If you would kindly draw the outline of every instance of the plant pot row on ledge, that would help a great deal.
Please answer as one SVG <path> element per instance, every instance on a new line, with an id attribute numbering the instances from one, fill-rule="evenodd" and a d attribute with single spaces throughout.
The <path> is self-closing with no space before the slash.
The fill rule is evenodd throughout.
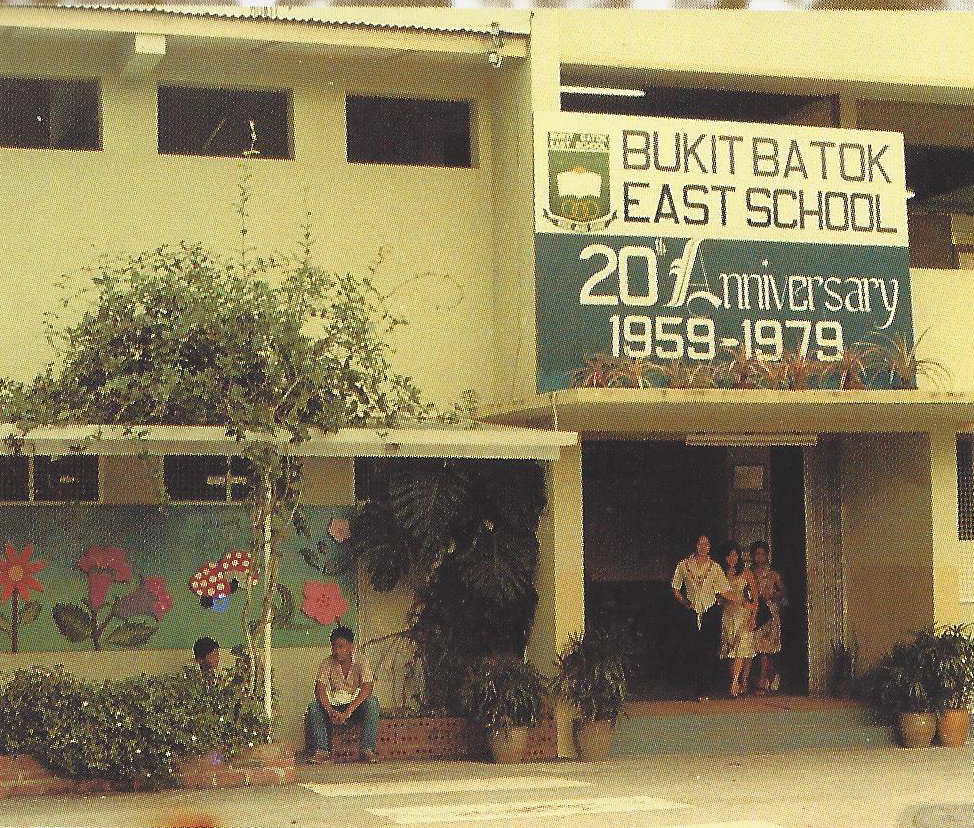
<path id="1" fill-rule="evenodd" d="M 819 388 L 858 390 L 870 387 L 889 387 L 899 389 L 916 389 L 918 377 L 922 376 L 940 385 L 950 383 L 950 373 L 939 361 L 918 357 L 917 349 L 927 330 L 912 342 L 902 335 L 883 337 L 876 343 L 861 343 L 845 346 L 838 342 L 804 352 L 783 350 L 781 341 L 761 343 L 765 346 L 750 352 L 742 346 L 734 348 L 697 348 L 705 357 L 689 358 L 681 355 L 655 362 L 647 356 L 595 354 L 586 357 L 583 366 L 569 373 L 569 381 L 573 387 L 662 388 L 702 388 L 800 390 Z"/>
<path id="2" fill-rule="evenodd" d="M 911 640 L 894 645 L 863 678 L 863 689 L 879 720 L 896 727 L 901 743 L 908 748 L 929 747 L 936 737 L 939 744 L 948 747 L 959 747 L 966 743 L 970 726 L 970 709 L 974 701 L 974 638 L 969 625 L 952 625 L 925 629 L 915 634 Z"/>

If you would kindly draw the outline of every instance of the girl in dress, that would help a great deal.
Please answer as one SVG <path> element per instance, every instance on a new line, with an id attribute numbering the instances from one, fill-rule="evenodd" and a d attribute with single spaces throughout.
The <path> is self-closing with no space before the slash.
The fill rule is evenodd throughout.
<path id="1" fill-rule="evenodd" d="M 738 543 L 731 541 L 725 545 L 723 552 L 726 575 L 732 594 L 731 599 L 724 602 L 722 617 L 722 631 L 720 657 L 729 660 L 730 696 L 735 698 L 746 692 L 747 678 L 755 652 L 755 626 L 757 586 L 753 573 L 745 567 Z"/>
<path id="2" fill-rule="evenodd" d="M 761 695 L 777 690 L 780 684 L 780 676 L 777 672 L 776 661 L 781 649 L 781 611 L 787 602 L 787 594 L 780 574 L 770 566 L 771 554 L 768 545 L 765 541 L 755 541 L 751 546 L 751 558 L 753 562 L 753 575 L 757 585 L 757 594 L 767 608 L 768 618 L 755 630 L 755 648 L 760 660 L 760 671 L 757 689 L 757 693 Z"/>

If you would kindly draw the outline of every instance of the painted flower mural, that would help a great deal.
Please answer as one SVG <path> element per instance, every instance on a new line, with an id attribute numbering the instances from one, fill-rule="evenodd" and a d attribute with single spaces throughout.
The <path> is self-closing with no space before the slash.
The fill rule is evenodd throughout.
<path id="1" fill-rule="evenodd" d="M 348 604 L 337 583 L 325 583 L 318 581 L 309 581 L 305 583 L 303 591 L 304 599 L 301 610 L 305 615 L 323 625 L 332 624 L 342 617 L 348 610 Z"/>
<path id="2" fill-rule="evenodd" d="M 169 593 L 165 580 L 162 576 L 143 576 L 136 591 L 119 600 L 117 609 L 117 613 L 121 618 L 130 619 L 141 616 L 152 616 L 159 622 L 172 608 L 173 600 Z"/>
<path id="3" fill-rule="evenodd" d="M 327 529 L 328 533 L 337 543 L 342 544 L 350 538 L 351 534 L 350 523 L 348 519 L 336 517 L 331 520 Z"/>
<path id="4" fill-rule="evenodd" d="M 127 584 L 132 580 L 133 572 L 124 549 L 112 547 L 90 547 L 77 562 L 76 566 L 88 579 L 87 597 L 83 605 L 71 603 L 56 603 L 52 610 L 55 624 L 63 636 L 76 643 L 90 639 L 95 650 L 101 650 L 107 645 L 120 648 L 142 646 L 155 634 L 163 618 L 172 608 L 172 600 L 163 576 L 141 576 L 139 584 L 133 592 L 112 600 L 108 612 L 102 618 L 102 610 L 109 605 L 109 591 L 116 584 Z"/>
<path id="5" fill-rule="evenodd" d="M 229 606 L 229 596 L 239 588 L 241 580 L 245 583 L 249 574 L 251 586 L 256 586 L 259 580 L 251 571 L 251 555 L 249 551 L 234 550 L 224 555 L 219 562 L 210 561 L 203 564 L 189 580 L 190 589 L 198 596 L 203 607 L 223 611 Z"/>
<path id="6" fill-rule="evenodd" d="M 11 602 L 11 617 L 0 614 L 0 630 L 10 636 L 12 653 L 18 652 L 18 636 L 20 628 L 35 621 L 39 615 L 40 609 L 38 602 L 31 600 L 31 591 L 43 593 L 43 586 L 35 576 L 47 566 L 47 562 L 42 560 L 31 560 L 34 553 L 33 545 L 29 544 L 20 552 L 8 541 L 5 546 L 3 557 L 0 557 L 0 603 Z"/>

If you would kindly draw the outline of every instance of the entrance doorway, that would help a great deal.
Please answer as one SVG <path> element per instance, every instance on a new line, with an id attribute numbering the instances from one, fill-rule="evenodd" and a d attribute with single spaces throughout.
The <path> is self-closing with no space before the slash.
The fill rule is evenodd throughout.
<path id="1" fill-rule="evenodd" d="M 587 624 L 618 624 L 632 643 L 635 666 L 631 694 L 641 699 L 679 699 L 693 696 L 690 680 L 677 670 L 682 639 L 670 583 L 677 562 L 691 552 L 699 534 L 708 534 L 715 550 L 727 539 L 736 539 L 744 549 L 754 540 L 767 540 L 790 597 L 782 619 L 781 691 L 793 694 L 808 693 L 808 625 L 806 607 L 805 493 L 802 449 L 795 447 L 693 447 L 674 441 L 604 439 L 583 441 L 583 506 Z"/>

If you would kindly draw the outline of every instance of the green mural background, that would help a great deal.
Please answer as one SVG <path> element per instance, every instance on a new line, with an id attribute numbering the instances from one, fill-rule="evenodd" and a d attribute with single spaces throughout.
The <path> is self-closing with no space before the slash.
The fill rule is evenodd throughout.
<path id="1" fill-rule="evenodd" d="M 795 350 L 800 332 L 783 324 L 788 322 L 839 323 L 846 347 L 861 342 L 883 342 L 874 335 L 889 315 L 876 288 L 871 286 L 871 308 L 865 312 L 845 310 L 831 311 L 820 304 L 825 295 L 819 285 L 816 309 L 795 312 L 786 307 L 757 307 L 757 294 L 752 294 L 752 308 L 743 310 L 736 306 L 715 308 L 699 298 L 694 301 L 692 292 L 706 288 L 722 297 L 720 273 L 771 275 L 781 298 L 786 296 L 789 276 L 849 279 L 877 278 L 885 281 L 891 298 L 893 282 L 897 285 L 896 312 L 883 333 L 888 336 L 903 335 L 911 345 L 914 337 L 907 247 L 708 239 L 700 242 L 690 271 L 689 300 L 678 307 L 668 307 L 682 268 L 679 260 L 690 247 L 689 239 L 575 234 L 536 233 L 538 393 L 569 388 L 573 371 L 581 368 L 587 355 L 612 354 L 613 316 L 637 315 L 655 321 L 656 316 L 681 317 L 682 328 L 675 323 L 667 330 L 687 336 L 687 317 L 707 317 L 714 322 L 718 361 L 729 357 L 719 349 L 720 339 L 733 338 L 740 345 L 745 321 L 777 320 L 783 325 L 785 349 Z M 582 259 L 582 250 L 595 244 L 609 248 L 620 262 L 623 248 L 637 246 L 652 252 L 657 264 L 658 300 L 650 305 L 627 305 L 620 301 L 620 267 L 610 268 L 608 259 L 600 252 Z M 646 258 L 629 258 L 629 294 L 636 297 L 650 294 Z M 591 289 L 594 297 L 615 297 L 614 304 L 581 304 L 580 291 L 603 267 L 609 270 Z M 890 388 L 889 377 L 877 376 L 870 385 L 876 388 Z M 655 340 L 650 358 L 659 359 Z M 805 297 L 801 286 L 797 297 Z"/>
<path id="2" fill-rule="evenodd" d="M 34 545 L 33 561 L 44 560 L 48 565 L 35 576 L 45 591 L 30 596 L 41 605 L 37 619 L 19 627 L 19 652 L 55 652 L 92 650 L 92 641 L 70 642 L 56 627 L 51 610 L 56 603 L 72 603 L 84 607 L 88 592 L 88 577 L 75 566 L 88 547 L 118 547 L 124 549 L 133 572 L 130 583 L 112 585 L 102 617 L 106 616 L 115 598 L 126 596 L 138 588 L 140 576 L 162 576 L 174 603 L 159 623 L 158 629 L 140 649 L 190 648 L 198 636 L 209 635 L 226 648 L 244 642 L 240 618 L 245 599 L 243 585 L 229 597 L 225 611 L 203 607 L 188 581 L 205 562 L 220 560 L 226 552 L 246 548 L 251 514 L 247 505 L 208 505 L 127 506 L 89 505 L 0 507 L 0 544 L 10 542 L 19 552 L 28 544 Z M 279 579 L 291 592 L 295 603 L 292 624 L 273 633 L 276 646 L 313 646 L 325 641 L 333 625 L 323 625 L 301 613 L 304 586 L 307 581 L 337 583 L 349 606 L 341 622 L 354 627 L 357 611 L 355 576 L 336 578 L 323 575 L 306 561 L 299 550 L 310 547 L 325 558 L 338 552 L 338 546 L 327 531 L 332 518 L 349 518 L 350 508 L 304 507 L 311 538 L 291 536 L 283 545 Z M 10 634 L 0 633 L 0 650 L 10 651 Z M 9 620 L 12 602 L 5 601 L 0 609 Z"/>

